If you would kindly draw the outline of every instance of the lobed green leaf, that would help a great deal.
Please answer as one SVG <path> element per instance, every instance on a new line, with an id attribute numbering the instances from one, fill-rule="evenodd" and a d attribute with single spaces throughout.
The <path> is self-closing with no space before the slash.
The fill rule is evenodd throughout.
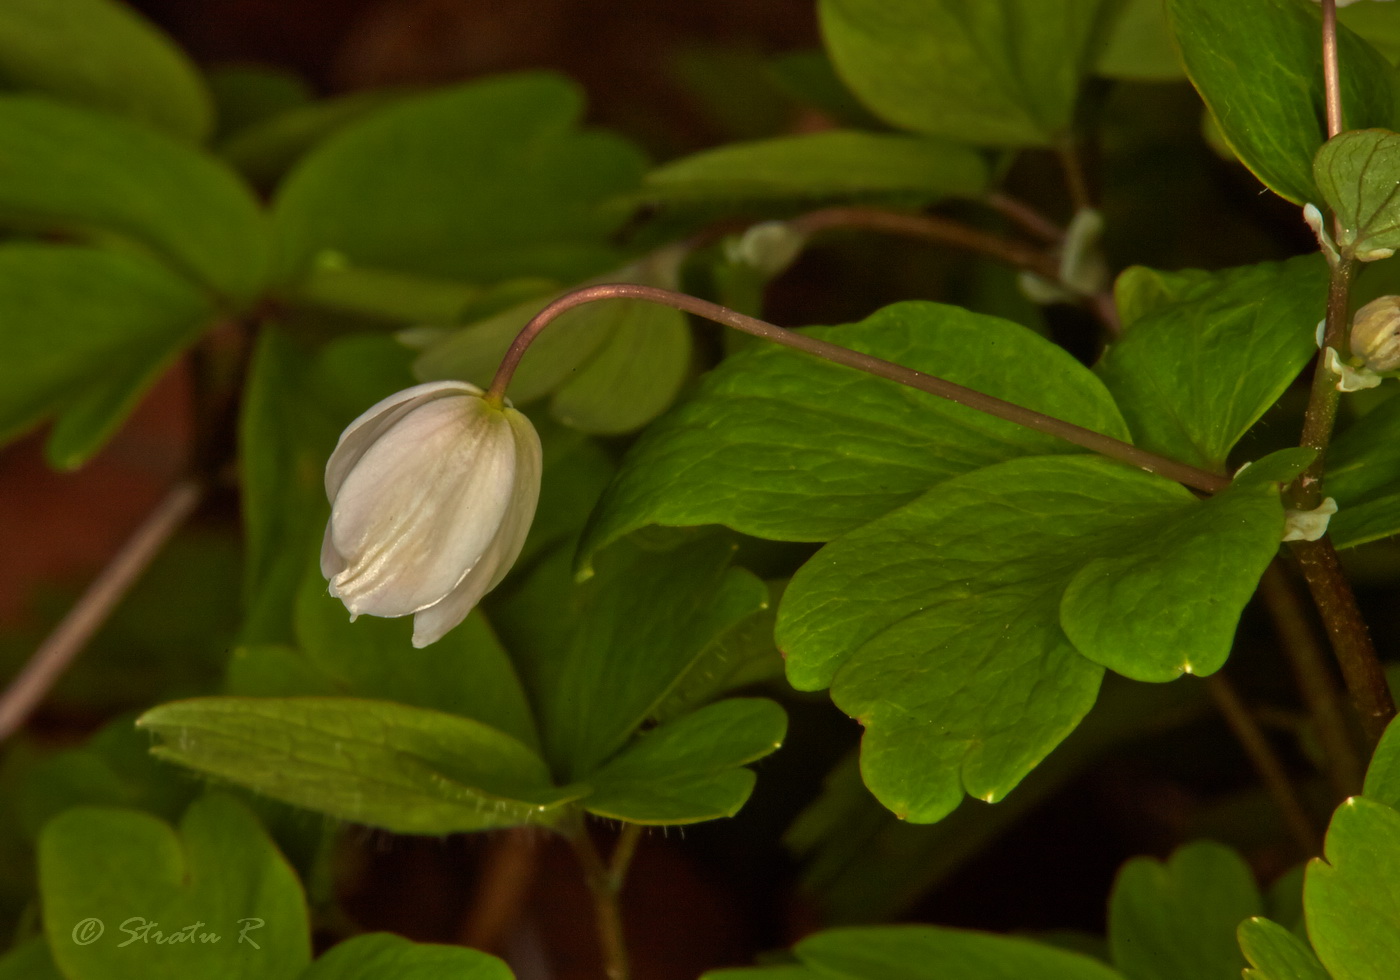
<path id="1" fill-rule="evenodd" d="M 1003 146 L 1047 145 L 1066 135 L 1103 7 L 1101 0 L 1010 0 L 969 4 L 956 0 L 821 0 L 819 10 L 824 41 L 838 72 L 860 99 L 886 121 L 906 129 L 969 143 Z"/>
<path id="2" fill-rule="evenodd" d="M 586 566 L 594 551 L 649 523 L 676 526 L 720 523 L 756 537 L 798 541 L 826 541 L 902 505 L 944 479 L 1021 455 L 1077 451 L 1069 444 L 922 392 L 774 345 L 762 345 L 730 358 L 701 381 L 691 398 L 651 425 L 629 452 L 617 478 L 604 495 L 580 545 L 580 562 Z M 1117 408 L 1100 382 L 1060 348 L 1019 325 L 952 306 L 909 301 L 884 308 L 859 324 L 808 330 L 814 336 L 911 367 L 1111 435 L 1127 435 Z"/>
<path id="3" fill-rule="evenodd" d="M 1188 75 L 1210 110 L 1223 136 L 1240 160 L 1272 191 L 1299 205 L 1319 199 L 1311 167 L 1314 156 L 1326 137 L 1319 6 L 1304 0 L 1233 0 L 1224 4 L 1209 0 L 1168 0 L 1168 10 Z M 1338 40 L 1344 130 L 1388 125 L 1392 119 L 1391 67 L 1378 52 L 1344 25 L 1339 25 Z"/>

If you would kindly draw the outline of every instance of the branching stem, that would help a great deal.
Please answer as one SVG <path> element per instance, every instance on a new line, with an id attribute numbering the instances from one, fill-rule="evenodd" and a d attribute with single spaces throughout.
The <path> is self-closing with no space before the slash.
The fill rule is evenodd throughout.
<path id="1" fill-rule="evenodd" d="M 1215 493 L 1229 484 L 1229 478 L 1152 453 L 1111 437 L 886 360 L 867 355 L 753 318 L 713 303 L 673 291 L 638 284 L 616 283 L 581 288 L 557 299 L 535 316 L 519 333 L 508 350 L 486 394 L 489 399 L 500 402 L 523 355 L 535 338 L 560 314 L 586 303 L 614 299 L 633 299 L 663 304 L 836 363 L 914 388 L 1031 429 L 1051 434 L 1084 448 L 1205 492 Z"/>
<path id="2" fill-rule="evenodd" d="M 595 919 L 606 974 L 609 980 L 629 980 L 630 970 L 619 900 L 622 886 L 641 831 L 640 825 L 626 824 L 608 862 L 603 861 L 582 818 L 578 818 L 568 832 L 568 838 L 578 859 L 594 901 Z"/>

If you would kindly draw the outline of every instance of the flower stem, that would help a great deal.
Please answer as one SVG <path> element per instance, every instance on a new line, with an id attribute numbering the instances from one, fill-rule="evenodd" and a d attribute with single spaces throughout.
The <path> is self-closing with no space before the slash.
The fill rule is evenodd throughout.
<path id="1" fill-rule="evenodd" d="M 7 738 L 22 726 L 52 686 L 149 565 L 172 535 L 195 510 L 204 493 L 202 485 L 196 481 L 186 480 L 176 484 L 156 506 L 101 572 L 0 696 L 0 742 Z"/>
<path id="2" fill-rule="evenodd" d="M 640 831 L 640 826 L 629 824 L 625 826 L 609 862 L 604 864 L 583 820 L 580 816 L 566 834 L 578 859 L 594 901 L 595 919 L 607 980 L 629 980 L 630 970 L 619 900 L 620 892 Z"/>
<path id="3" fill-rule="evenodd" d="M 1322 18 L 1323 66 L 1327 124 L 1329 139 L 1339 134 L 1343 127 L 1338 51 L 1336 0 L 1321 0 Z"/>
<path id="4" fill-rule="evenodd" d="M 1293 671 L 1295 682 L 1306 705 L 1326 760 L 1327 774 L 1339 796 L 1343 798 L 1361 792 L 1364 775 L 1364 761 L 1355 743 L 1339 687 L 1325 660 L 1325 653 L 1301 607 L 1302 598 L 1277 557 L 1266 570 L 1260 584 L 1260 597 L 1275 626 L 1281 648 Z"/>
<path id="5" fill-rule="evenodd" d="M 1252 764 L 1280 812 L 1286 826 L 1303 856 L 1308 857 L 1318 853 L 1318 835 L 1282 763 L 1256 720 L 1222 671 L 1205 678 L 1207 691 Z"/>
<path id="6" fill-rule="evenodd" d="M 934 215 L 905 213 L 874 208 L 853 206 L 825 208 L 800 215 L 787 222 L 794 230 L 806 234 L 837 228 L 856 228 L 877 231 L 946 244 L 981 254 L 1015 267 L 1025 269 L 1052 281 L 1058 281 L 1058 265 L 1049 254 L 1032 246 L 943 217 Z"/>
<path id="7" fill-rule="evenodd" d="M 677 292 L 639 284 L 615 283 L 582 288 L 557 299 L 534 317 L 514 339 L 487 391 L 487 398 L 503 399 L 508 385 L 524 353 L 541 331 L 557 316 L 582 304 L 609 299 L 631 299 L 660 303 L 851 368 L 941 397 L 981 412 L 1058 437 L 1092 451 L 1208 493 L 1216 492 L 1228 485 L 1230 478 L 1146 451 L 1125 442 L 912 369 L 759 320 L 715 304 Z"/>

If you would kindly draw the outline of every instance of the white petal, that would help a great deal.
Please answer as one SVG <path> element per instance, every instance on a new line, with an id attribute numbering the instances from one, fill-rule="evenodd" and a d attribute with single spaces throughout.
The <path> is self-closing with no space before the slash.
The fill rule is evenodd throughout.
<path id="1" fill-rule="evenodd" d="M 343 600 L 351 612 L 387 616 L 408 615 L 433 604 L 451 592 L 474 566 L 491 543 L 509 507 L 514 480 L 515 454 L 510 425 L 502 412 L 474 396 L 434 399 L 421 404 L 378 437 L 346 476 L 334 504 L 331 521 L 333 546 L 348 566 L 332 581 L 331 592 Z"/>
<path id="2" fill-rule="evenodd" d="M 323 538 L 320 556 L 320 566 L 322 574 L 327 580 L 331 580 L 346 567 L 346 563 L 334 546 L 332 535 L 332 523 L 328 521 Z"/>
<path id="3" fill-rule="evenodd" d="M 438 381 L 414 386 L 396 393 L 380 401 L 352 421 L 343 431 L 327 463 L 325 475 L 325 486 L 328 499 L 333 502 L 346 476 L 367 450 L 381 435 L 419 405 L 441 397 L 469 394 L 480 395 L 482 390 L 466 382 L 454 381 Z"/>
<path id="4" fill-rule="evenodd" d="M 509 571 L 523 547 L 537 506 L 542 472 L 541 448 L 536 431 L 526 417 L 512 409 L 506 409 L 505 414 L 510 423 L 516 451 L 516 482 L 512 490 L 510 507 L 497 534 L 478 563 L 450 594 L 437 603 L 417 612 L 414 619 L 413 645 L 418 648 L 429 646 L 463 621 L 484 595 L 497 586 Z"/>

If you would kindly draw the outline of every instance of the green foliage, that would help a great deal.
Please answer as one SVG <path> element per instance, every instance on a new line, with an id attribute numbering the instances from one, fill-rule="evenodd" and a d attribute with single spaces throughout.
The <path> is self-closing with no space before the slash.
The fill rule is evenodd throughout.
<path id="1" fill-rule="evenodd" d="M 1149 858 L 1137 858 L 1121 868 L 1110 899 L 1108 933 L 1114 964 L 1131 980 L 1237 980 L 1245 963 L 1235 936 L 1240 921 L 1261 912 L 1261 898 L 1248 865 L 1232 849 L 1209 842 L 1197 842 L 1178 849 L 1165 864 Z"/>
<path id="2" fill-rule="evenodd" d="M 573 779 L 584 779 L 628 740 L 630 735 L 658 712 L 692 672 L 708 667 L 711 645 L 740 621 L 767 606 L 767 589 L 752 574 L 730 567 L 734 549 L 723 539 L 713 539 L 671 552 L 653 553 L 625 546 L 611 550 L 590 582 L 578 588 L 570 583 L 565 550 L 543 563 L 522 589 L 497 611 L 497 624 L 510 647 L 529 657 L 520 665 L 536 706 L 547 752 L 555 771 Z"/>
<path id="3" fill-rule="evenodd" d="M 963 792 L 991 801 L 1006 795 L 1078 722 L 1093 704 L 1105 660 L 1131 676 L 1163 680 L 1190 668 L 1206 674 L 1223 663 L 1240 610 L 1279 539 L 1281 514 L 1276 495 L 1262 493 L 1232 502 L 1226 494 L 1203 505 L 1183 489 L 1139 472 L 1091 457 L 1031 457 L 991 466 L 946 482 L 909 504 L 830 543 L 793 578 L 780 609 L 776 638 L 788 657 L 788 679 L 801 690 L 830 686 L 834 703 L 864 724 L 862 773 L 871 791 L 897 814 L 920 823 L 940 819 L 956 807 Z M 1094 582 L 1139 544 L 1178 535 L 1186 539 L 1122 582 L 1122 598 L 1166 587 L 1173 596 L 1187 595 L 1184 605 L 1137 604 L 1137 615 L 1120 618 L 1102 604 L 1115 583 Z M 1246 517 L 1247 560 L 1210 542 L 1221 523 L 1217 506 Z"/>
<path id="4" fill-rule="evenodd" d="M 819 980 L 937 980 L 944 977 L 957 977 L 961 980 L 1021 980 L 1030 976 L 1043 980 L 1122 980 L 1122 975 L 1092 958 L 1023 939 L 952 929 L 917 926 L 836 929 L 818 933 L 798 943 L 793 951 L 802 965 L 707 973 L 704 980 Z"/>
<path id="5" fill-rule="evenodd" d="M 633 189 L 645 166 L 639 152 L 617 136 L 576 127 L 583 105 L 577 87 L 552 75 L 524 75 L 479 82 L 403 100 L 345 128 L 307 155 L 278 190 L 274 213 L 280 260 L 277 279 L 290 285 L 309 274 L 327 252 L 351 264 L 485 283 L 526 274 L 574 280 L 616 264 L 617 252 L 606 240 L 625 216 L 625 210 L 605 206 L 608 198 Z"/>
<path id="6" fill-rule="evenodd" d="M 1127 325 L 1125 336 L 1106 353 L 1095 369 L 1113 394 L 1141 447 L 1212 470 L 1223 470 L 1230 449 L 1279 397 L 1316 353 L 1315 328 L 1324 311 L 1327 269 L 1319 255 L 1210 273 L 1195 270 L 1167 273 L 1135 267 L 1123 273 L 1116 288 Z"/>
<path id="7" fill-rule="evenodd" d="M 805 200 L 893 197 L 932 199 L 947 195 L 971 197 L 983 192 L 989 177 L 984 159 L 971 148 L 939 140 L 847 130 L 831 131 L 729 145 L 676 160 L 646 174 L 643 197 L 670 204 L 719 202 Z"/>
<path id="8" fill-rule="evenodd" d="M 7 0 L 0 12 L 0 88 L 32 91 L 143 122 L 180 139 L 195 142 L 207 137 L 214 123 L 210 96 L 192 62 L 169 39 L 125 5 L 114 0 Z"/>
<path id="9" fill-rule="evenodd" d="M 1400 928 L 1395 911 L 1400 908 L 1400 813 L 1386 805 L 1360 796 L 1345 801 L 1335 812 L 1327 834 L 1323 859 L 1314 859 L 1308 866 L 1304 897 L 1309 937 L 1318 957 L 1335 980 L 1379 980 L 1392 974 L 1400 956 Z"/>
<path id="10" fill-rule="evenodd" d="M 183 347 L 206 325 L 214 310 L 198 289 L 141 254 L 122 254 L 79 247 L 12 243 L 0 245 L 0 314 L 6 319 L 6 356 L 0 359 L 0 441 L 8 441 L 48 416 L 59 419 L 48 440 L 47 455 L 53 465 L 72 469 L 86 461 L 123 421 L 141 395 Z"/>
<path id="11" fill-rule="evenodd" d="M 333 697 L 299 698 L 240 698 L 222 697 L 173 702 L 146 712 L 137 723 L 157 736 L 156 756 L 253 789 L 268 796 L 340 818 L 404 833 L 440 834 L 533 822 L 547 823 L 559 805 L 587 791 L 556 791 L 539 756 L 518 740 L 476 720 L 392 702 Z"/>
<path id="12" fill-rule="evenodd" d="M 64 234 L 94 241 L 113 235 L 149 252 L 228 303 L 247 304 L 264 284 L 268 245 L 263 219 L 250 192 L 222 165 L 194 149 L 139 124 L 32 96 L 0 95 L 0 225 L 20 231 Z"/>
<path id="13" fill-rule="evenodd" d="M 857 95 L 879 116 L 903 128 L 970 143 L 1000 146 L 1048 145 L 1067 135 L 1081 78 L 1088 67 L 1090 47 L 1103 6 L 1102 0 L 1000 0 L 970 5 L 953 0 L 821 0 L 819 7 L 824 40 L 837 70 Z"/>
<path id="14" fill-rule="evenodd" d="M 311 957 L 303 891 L 294 873 L 247 809 L 226 796 L 210 795 L 190 806 L 177 828 L 140 811 L 80 806 L 55 817 L 45 828 L 38 847 L 45 928 L 50 951 L 65 976 L 79 980 L 161 980 L 165 978 L 296 978 Z M 109 931 L 86 943 L 85 920 L 96 919 Z M 187 928 L 191 938 L 170 943 L 169 936 Z M 199 940 L 205 932 L 221 936 L 218 943 Z M 241 930 L 255 942 L 236 942 Z M 123 948 L 123 942 L 140 943 L 139 949 Z"/>
<path id="15" fill-rule="evenodd" d="M 1304 0 L 1234 0 L 1226 5 L 1207 0 L 1168 0 L 1168 10 L 1188 75 L 1206 103 L 1229 146 L 1264 184 L 1281 196 L 1299 205 L 1319 199 L 1312 169 L 1313 157 L 1326 138 L 1319 7 Z M 1338 27 L 1344 130 L 1389 125 L 1392 111 L 1391 67 L 1379 53 L 1345 26 Z"/>
<path id="16" fill-rule="evenodd" d="M 1238 932 L 1240 946 L 1252 967 L 1243 971 L 1244 980 L 1330 980 L 1329 976 L 1318 961 L 1307 942 L 1276 923 L 1264 918 L 1254 917 L 1241 922 Z"/>
<path id="17" fill-rule="evenodd" d="M 301 980 L 438 980 L 447 976 L 457 980 L 511 980 L 513 974 L 499 959 L 464 947 L 415 943 L 393 934 L 372 933 L 358 936 L 337 945 L 321 957 L 301 976 Z"/>
<path id="18" fill-rule="evenodd" d="M 787 349 L 764 345 L 729 359 L 703 379 L 690 399 L 649 428 L 629 453 L 618 476 L 602 499 L 580 547 L 582 559 L 627 533 L 648 524 L 683 525 L 721 523 L 748 534 L 780 540 L 826 541 L 905 503 L 946 478 L 1021 455 L 1073 451 L 1066 443 L 920 392 Z M 1111 435 L 1126 436 L 1121 417 L 1101 383 L 1063 351 L 1020 325 L 937 303 L 902 303 L 883 309 L 859 324 L 809 330 L 813 336 L 900 363 Z"/>
<path id="19" fill-rule="evenodd" d="M 1400 496 L 1394 489 L 1400 479 L 1400 457 L 1393 449 L 1400 437 L 1400 402 L 1391 397 L 1359 419 L 1334 440 L 1327 453 L 1326 492 L 1337 500 L 1340 509 L 1330 525 L 1331 534 L 1338 547 L 1351 547 L 1400 533 Z"/>
<path id="20" fill-rule="evenodd" d="M 776 703 L 761 699 L 727 699 L 695 711 L 641 735 L 636 742 L 589 777 L 595 791 L 583 802 L 586 809 L 595 815 L 641 824 L 681 824 L 732 816 L 746 803 L 757 777 L 743 766 L 780 748 L 786 729 L 786 715 Z"/>
<path id="21" fill-rule="evenodd" d="M 1388 257 L 1400 244 L 1400 203 L 1397 199 L 1397 190 L 1400 186 L 1400 135 L 1386 130 L 1373 129 L 1342 133 L 1327 142 L 1317 153 L 1314 163 L 1315 178 L 1323 199 L 1341 224 L 1335 244 L 1343 255 L 1365 261 Z"/>

